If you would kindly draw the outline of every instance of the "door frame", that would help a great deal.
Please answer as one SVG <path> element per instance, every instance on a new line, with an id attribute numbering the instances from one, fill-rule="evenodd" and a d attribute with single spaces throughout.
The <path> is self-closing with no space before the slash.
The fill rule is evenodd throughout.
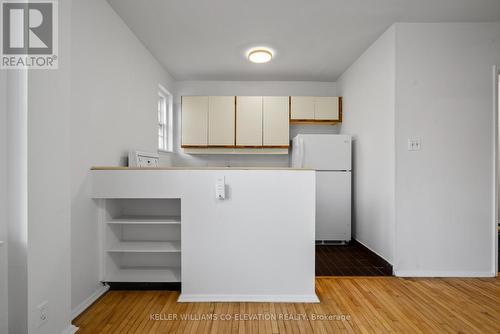
<path id="1" fill-rule="evenodd" d="M 500 197 L 498 191 L 499 193 L 500 188 L 498 184 L 499 180 L 499 174 L 500 160 L 499 162 L 500 155 L 498 151 L 500 149 L 499 140 L 499 127 L 500 115 L 499 102 L 500 66 L 494 65 L 493 69 L 493 128 L 494 133 L 493 140 L 494 138 L 493 153 L 493 172 L 494 170 L 493 194 L 494 204 L 493 202 L 492 246 L 493 251 L 492 258 L 493 263 L 492 264 L 493 276 L 498 276 L 498 234 L 499 206 L 498 201 Z"/>

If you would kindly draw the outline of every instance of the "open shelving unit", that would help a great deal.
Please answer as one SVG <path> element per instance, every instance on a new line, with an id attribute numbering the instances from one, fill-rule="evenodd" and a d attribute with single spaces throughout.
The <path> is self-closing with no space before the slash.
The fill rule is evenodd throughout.
<path id="1" fill-rule="evenodd" d="M 102 262 L 101 267 L 101 282 L 161 282 L 168 283 L 181 281 L 181 203 L 179 198 L 175 199 L 102 199 L 99 204 L 100 210 L 99 221 L 100 225 Z"/>

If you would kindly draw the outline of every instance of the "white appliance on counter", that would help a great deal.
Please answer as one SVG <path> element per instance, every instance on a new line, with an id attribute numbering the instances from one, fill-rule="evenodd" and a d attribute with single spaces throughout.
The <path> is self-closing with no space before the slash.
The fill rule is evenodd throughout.
<path id="1" fill-rule="evenodd" d="M 316 241 L 336 241 L 347 242 L 351 240 L 351 135 L 310 134 L 299 134 L 293 139 L 292 146 L 291 166 L 295 168 L 310 168 L 316 170 Z"/>
<path id="2" fill-rule="evenodd" d="M 159 154 L 155 153 L 151 153 L 138 151 L 129 151 L 129 155 L 128 159 L 129 167 L 137 167 L 141 168 L 148 167 L 152 168 L 159 167 Z"/>

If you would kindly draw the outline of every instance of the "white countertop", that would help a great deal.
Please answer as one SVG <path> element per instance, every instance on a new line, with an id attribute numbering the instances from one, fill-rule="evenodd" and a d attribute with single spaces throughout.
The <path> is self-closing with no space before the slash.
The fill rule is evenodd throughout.
<path id="1" fill-rule="evenodd" d="M 301 168 L 279 167 L 131 167 L 109 166 L 95 166 L 90 169 L 93 170 L 287 170 L 308 171 L 312 171 L 315 169 Z"/>

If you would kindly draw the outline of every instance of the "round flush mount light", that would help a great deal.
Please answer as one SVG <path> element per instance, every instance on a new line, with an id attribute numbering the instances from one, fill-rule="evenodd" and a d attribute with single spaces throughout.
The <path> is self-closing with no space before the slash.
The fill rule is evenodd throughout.
<path id="1" fill-rule="evenodd" d="M 266 48 L 254 48 L 249 51 L 247 57 L 248 55 L 248 60 L 254 63 L 266 63 L 272 60 L 273 56 L 273 52 L 270 49 Z"/>

